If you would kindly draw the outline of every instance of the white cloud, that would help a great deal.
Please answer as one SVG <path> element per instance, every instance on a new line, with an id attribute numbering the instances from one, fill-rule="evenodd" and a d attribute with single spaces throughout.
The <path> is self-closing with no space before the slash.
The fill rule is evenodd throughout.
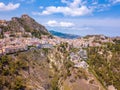
<path id="1" fill-rule="evenodd" d="M 109 9 L 109 7 L 110 7 L 119 2 L 120 2 L 120 0 L 105 0 L 103 1 L 104 3 L 99 2 L 99 0 L 72 0 L 72 2 L 69 0 L 61 0 L 62 3 L 66 4 L 66 6 L 49 6 L 45 8 L 42 12 L 35 12 L 32 14 L 37 15 L 48 15 L 55 14 L 59 14 L 59 13 L 64 15 L 67 16 L 75 16 L 73 17 L 78 16 L 92 15 L 94 12 L 99 12 L 104 11 Z"/>
<path id="2" fill-rule="evenodd" d="M 59 23 L 61 27 L 73 27 L 75 25 L 73 23 L 69 22 L 61 22 Z"/>
<path id="3" fill-rule="evenodd" d="M 81 1 L 83 0 L 75 0 L 72 2 L 67 1 L 69 0 L 61 0 L 61 2 L 67 4 L 66 6 L 56 6 L 58 7 L 54 6 L 50 6 L 45 8 L 46 9 L 41 12 L 35 12 L 32 14 L 37 15 L 47 15 L 59 13 L 70 16 L 80 16 L 87 15 L 92 13 L 92 9 L 88 7 L 85 5 L 84 6 L 84 2 Z"/>
<path id="4" fill-rule="evenodd" d="M 106 17 L 102 18 L 104 17 L 99 18 L 101 17 L 97 18 L 71 18 L 67 17 L 63 19 L 64 18 L 53 18 L 49 21 L 54 21 L 58 23 L 59 21 L 59 23 L 62 22 L 70 22 L 74 24 L 74 26 L 66 28 L 67 27 L 63 27 L 53 26 L 52 27 L 47 24 L 46 22 L 48 22 L 49 18 L 49 17 L 44 18 L 46 19 L 42 18 L 41 18 L 39 22 L 42 22 L 43 26 L 44 24 L 48 30 L 54 30 L 62 32 L 65 32 L 73 34 L 74 32 L 74 34 L 83 35 L 81 36 L 88 34 L 102 34 L 100 33 L 107 35 L 111 35 L 109 34 L 116 36 L 114 35 L 118 36 L 116 35 L 120 36 L 120 32 L 119 31 L 120 27 L 119 22 L 120 24 L 120 18 L 113 18 L 109 17 L 111 18 L 108 17 L 104 18 Z"/>
<path id="5" fill-rule="evenodd" d="M 120 28 L 119 22 L 120 24 L 120 18 L 114 19 L 116 18 L 90 18 L 92 19 L 88 18 L 83 18 L 85 19 L 80 18 L 68 19 L 70 18 L 64 19 L 64 22 L 63 19 L 58 19 L 58 18 L 54 20 L 51 20 L 47 21 L 47 18 L 43 25 L 47 26 L 46 27 L 54 29 L 54 28 L 63 29 L 65 28 L 65 30 L 76 30 L 74 31 L 79 30 L 91 30 L 96 29 L 97 31 L 97 27 L 100 31 L 100 29 L 113 28 Z"/>
<path id="6" fill-rule="evenodd" d="M 54 20 L 50 20 L 47 22 L 47 26 L 52 27 L 65 27 L 66 28 L 75 26 L 74 25 L 74 23 L 68 22 L 58 22 Z"/>
<path id="7" fill-rule="evenodd" d="M 89 7 L 83 6 L 79 7 L 79 8 L 65 7 L 61 7 L 49 6 L 51 7 L 47 7 L 46 10 L 42 11 L 44 12 L 38 13 L 36 11 L 36 15 L 48 15 L 56 13 L 61 13 L 65 15 L 74 16 L 80 16 L 87 15 L 92 13 L 92 9 L 87 8 Z"/>
<path id="8" fill-rule="evenodd" d="M 14 10 L 18 8 L 19 8 L 20 4 L 19 3 L 15 4 L 10 3 L 7 5 L 6 5 L 2 2 L 0 2 L 0 11 L 9 11 Z"/>
<path id="9" fill-rule="evenodd" d="M 51 27 L 55 27 L 58 26 L 58 22 L 54 20 L 49 20 L 47 23 L 47 25 Z"/>

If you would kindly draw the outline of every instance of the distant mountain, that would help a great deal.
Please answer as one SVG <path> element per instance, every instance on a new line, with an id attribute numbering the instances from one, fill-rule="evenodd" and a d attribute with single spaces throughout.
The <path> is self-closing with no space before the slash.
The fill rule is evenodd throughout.
<path id="1" fill-rule="evenodd" d="M 51 30 L 49 31 L 52 35 L 57 36 L 63 38 L 70 39 L 79 38 L 81 36 L 78 35 L 68 34 L 55 31 Z"/>

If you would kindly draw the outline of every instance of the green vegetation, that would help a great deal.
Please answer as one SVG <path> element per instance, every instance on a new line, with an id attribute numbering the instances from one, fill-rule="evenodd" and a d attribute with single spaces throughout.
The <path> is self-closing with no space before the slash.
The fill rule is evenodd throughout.
<path id="1" fill-rule="evenodd" d="M 53 79 L 51 81 L 51 90 L 59 90 L 58 83 L 59 80 L 58 75 L 55 75 Z"/>
<path id="2" fill-rule="evenodd" d="M 0 90 L 7 90 L 5 89 L 10 90 L 24 90 L 25 88 L 25 81 L 20 74 L 20 71 L 23 70 L 27 70 L 27 66 L 25 61 L 24 63 L 21 59 L 21 61 L 19 60 L 15 60 L 10 56 L 2 56 L 0 59 Z"/>
<path id="3" fill-rule="evenodd" d="M 76 74 L 75 78 L 77 78 L 81 79 L 82 78 L 87 80 L 88 78 L 86 72 L 83 68 L 80 68 L 75 71 L 77 71 Z"/>
<path id="4" fill-rule="evenodd" d="M 65 70 L 67 71 L 66 77 L 67 76 L 71 76 L 70 67 L 71 69 L 74 65 L 74 63 L 69 60 L 65 60 L 64 63 Z"/>
<path id="5" fill-rule="evenodd" d="M 0 28 L 2 31 L 0 35 L 0 38 L 3 38 L 4 34 L 3 36 L 4 33 L 2 32 L 8 32 L 6 31 L 12 32 L 15 34 L 13 35 L 12 33 L 11 37 L 16 37 L 15 33 L 18 32 L 22 32 L 23 36 L 26 37 L 28 36 L 23 34 L 25 33 L 23 32 L 27 32 L 31 33 L 32 36 L 37 38 L 41 38 L 41 35 L 46 35 L 50 37 L 48 38 L 52 38 L 52 34 L 51 36 L 50 34 L 46 29 L 45 27 L 39 24 L 33 19 L 28 16 L 28 18 L 19 18 L 15 17 L 11 19 L 13 20 L 9 21 L 7 21 L 7 25 L 5 26 L 1 25 Z"/>
<path id="6" fill-rule="evenodd" d="M 120 44 L 118 44 L 106 43 L 104 47 L 89 47 L 88 50 L 88 54 L 89 58 L 88 62 L 90 66 L 92 71 L 103 85 L 106 86 L 112 85 L 119 90 L 120 90 L 120 64 L 119 66 L 120 62 Z M 100 52 L 104 53 L 102 54 L 98 53 Z"/>
<path id="7" fill-rule="evenodd" d="M 53 77 L 51 81 L 51 84 L 52 90 L 59 90 L 59 87 L 63 84 L 64 80 L 65 80 L 71 76 L 72 75 L 71 71 L 72 67 L 73 69 L 74 63 L 69 60 L 69 48 L 68 43 L 61 43 L 60 45 L 56 46 L 57 51 L 53 52 L 56 53 L 52 55 L 54 55 L 54 60 L 56 61 L 52 62 L 51 62 L 53 73 Z"/>
<path id="8" fill-rule="evenodd" d="M 115 39 L 113 40 L 116 44 L 120 44 L 120 40 Z"/>
<path id="9" fill-rule="evenodd" d="M 41 32 L 36 30 L 34 30 L 31 32 L 32 36 L 39 38 L 41 38 Z"/>
<path id="10" fill-rule="evenodd" d="M 0 34 L 0 39 L 4 38 L 4 35 L 2 30 Z"/>

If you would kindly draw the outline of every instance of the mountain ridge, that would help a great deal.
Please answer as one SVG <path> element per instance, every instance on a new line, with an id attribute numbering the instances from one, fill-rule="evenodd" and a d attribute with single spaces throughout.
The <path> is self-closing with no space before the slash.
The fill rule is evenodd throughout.
<path id="1" fill-rule="evenodd" d="M 78 35 L 70 34 L 59 32 L 52 30 L 49 31 L 49 32 L 54 35 L 62 38 L 71 39 L 75 39 L 81 37 Z"/>

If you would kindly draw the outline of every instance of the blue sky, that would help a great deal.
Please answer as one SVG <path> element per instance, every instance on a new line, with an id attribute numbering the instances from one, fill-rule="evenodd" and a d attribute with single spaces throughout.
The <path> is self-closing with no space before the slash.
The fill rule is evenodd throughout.
<path id="1" fill-rule="evenodd" d="M 53 30 L 66 33 L 75 34 L 83 36 L 89 34 L 103 34 L 109 36 L 120 36 L 120 0 L 0 0 L 0 19 L 3 19 L 10 20 L 12 16 L 13 17 L 15 16 L 19 17 L 23 14 L 27 14 L 33 18 L 40 23 L 47 27 L 48 30 Z"/>

